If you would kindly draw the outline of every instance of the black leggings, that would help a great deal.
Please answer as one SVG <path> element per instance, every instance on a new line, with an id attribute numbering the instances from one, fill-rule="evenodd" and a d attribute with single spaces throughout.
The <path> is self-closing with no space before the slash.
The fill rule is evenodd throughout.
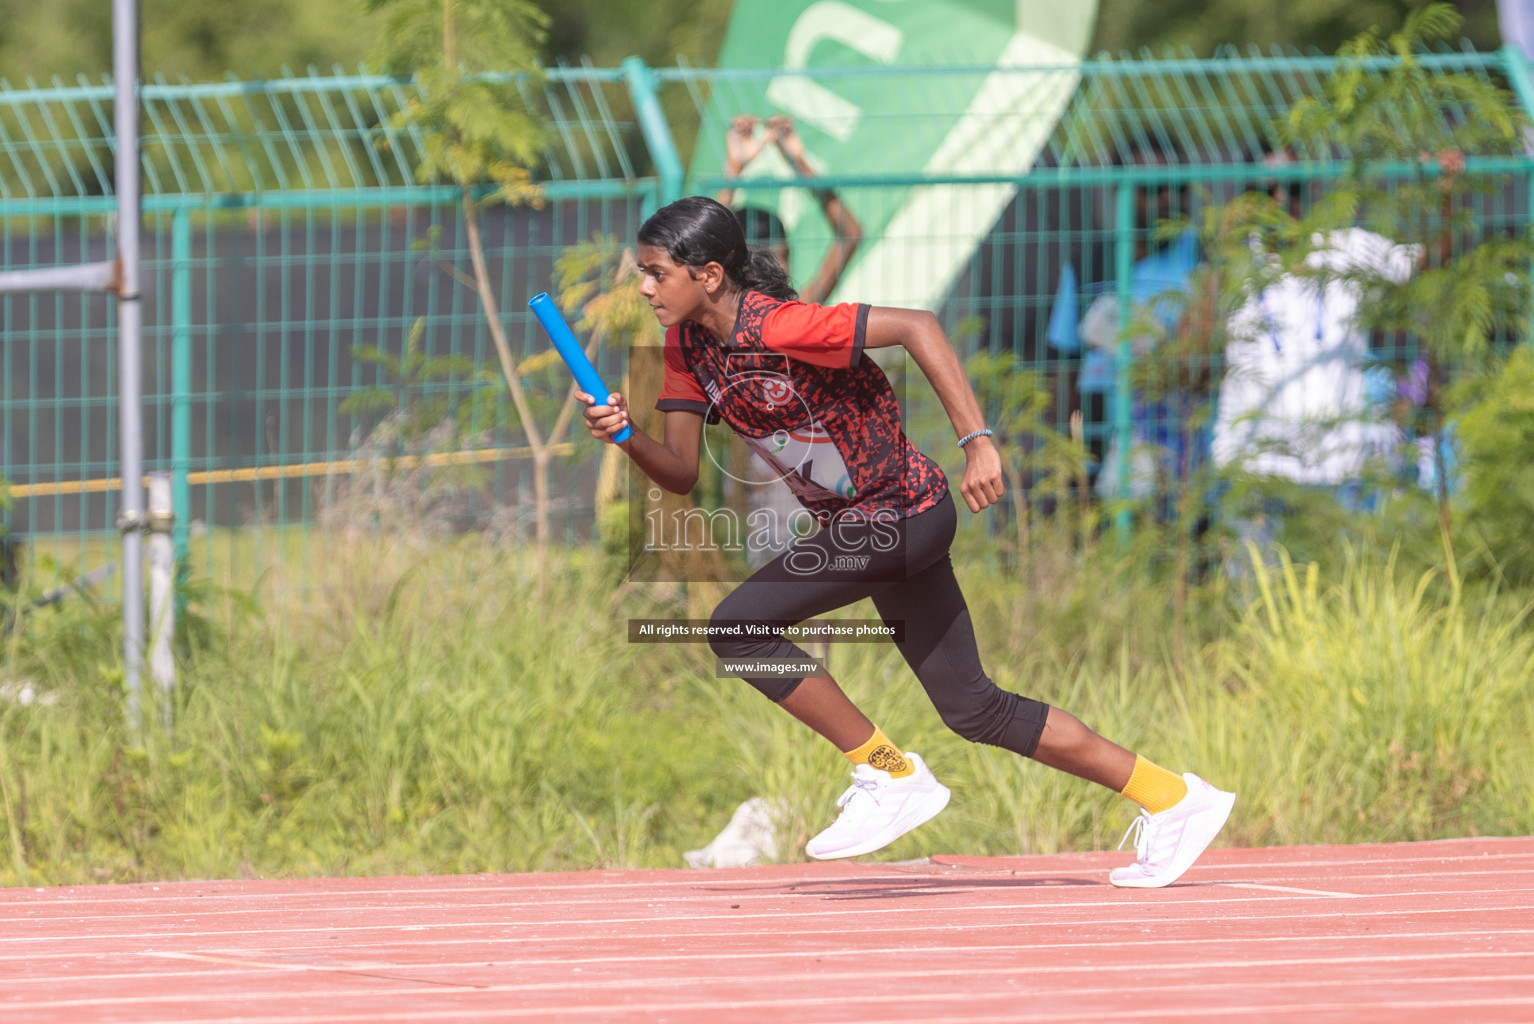
<path id="1" fill-rule="evenodd" d="M 721 660 L 766 660 L 807 659 L 805 652 L 783 636 L 783 628 L 870 597 L 884 622 L 905 630 L 897 646 L 921 683 L 945 724 L 962 737 L 1032 756 L 1041 737 L 1048 705 L 998 688 L 982 669 L 967 605 L 955 578 L 949 553 L 956 529 L 956 510 L 950 495 L 939 506 L 894 523 L 839 522 L 801 541 L 752 575 L 720 603 L 713 615 L 711 648 Z M 746 679 L 775 703 L 786 699 L 802 681 L 803 677 Z M 731 636 L 727 626 L 769 626 L 760 636 L 746 628 Z"/>

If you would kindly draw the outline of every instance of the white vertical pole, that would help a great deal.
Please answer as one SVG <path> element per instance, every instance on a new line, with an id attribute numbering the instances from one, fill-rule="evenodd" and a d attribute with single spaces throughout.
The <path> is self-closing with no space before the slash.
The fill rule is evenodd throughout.
<path id="1" fill-rule="evenodd" d="M 113 0 L 113 71 L 115 83 L 114 115 L 116 140 L 115 183 L 117 196 L 119 417 L 122 491 L 118 525 L 122 532 L 124 661 L 131 729 L 140 729 L 139 677 L 144 648 L 143 540 L 144 510 L 142 451 L 141 373 L 140 232 L 139 51 L 138 0 Z"/>
<path id="2" fill-rule="evenodd" d="M 175 600 L 174 581 L 176 566 L 173 537 L 174 517 L 171 474 L 162 472 L 149 475 L 148 506 L 149 619 L 150 633 L 149 658 L 150 674 L 157 690 L 156 698 L 160 709 L 162 722 L 167 730 L 171 727 L 175 681 L 173 646 L 175 635 Z"/>

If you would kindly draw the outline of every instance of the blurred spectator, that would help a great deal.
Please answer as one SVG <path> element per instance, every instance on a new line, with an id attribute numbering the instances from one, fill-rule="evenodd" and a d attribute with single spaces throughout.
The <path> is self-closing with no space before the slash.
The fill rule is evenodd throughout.
<path id="1" fill-rule="evenodd" d="M 785 115 L 772 116 L 763 127 L 757 117 L 742 114 L 734 120 L 727 137 L 726 175 L 737 178 L 758 158 L 769 143 L 774 144 L 788 164 L 801 179 L 814 179 L 818 174 L 809 160 L 807 151 L 790 118 Z M 832 293 L 861 242 L 862 230 L 856 218 L 833 190 L 811 186 L 811 190 L 833 230 L 831 246 L 813 277 L 797 289 L 801 302 L 823 303 Z M 790 252 L 785 227 L 775 212 L 764 207 L 750 205 L 734 206 L 735 189 L 721 189 L 716 197 L 722 204 L 733 208 L 751 245 L 768 249 L 785 267 L 789 266 Z"/>
<path id="2" fill-rule="evenodd" d="M 1390 416 L 1397 390 L 1390 371 L 1372 358 L 1367 327 L 1357 321 L 1365 280 L 1406 281 L 1422 257 L 1419 248 L 1401 245 L 1358 226 L 1316 235 L 1302 272 L 1280 275 L 1253 293 L 1231 318 L 1212 446 L 1216 466 L 1329 490 L 1344 508 L 1360 511 L 1374 502 L 1363 482 L 1370 459 L 1391 456 L 1400 444 L 1400 432 Z M 1270 186 L 1270 195 L 1295 218 L 1301 214 L 1299 189 L 1280 182 Z M 1275 154 L 1269 163 L 1289 163 L 1287 155 Z"/>
<path id="3" fill-rule="evenodd" d="M 1089 288 L 1079 286 L 1076 267 L 1068 263 L 1062 270 L 1047 333 L 1048 342 L 1059 352 L 1081 356 L 1076 386 L 1082 403 L 1086 434 L 1103 459 L 1092 486 L 1099 497 L 1109 501 L 1117 496 L 1124 463 L 1128 461 L 1128 495 L 1135 500 L 1166 493 L 1169 483 L 1185 479 L 1204 462 L 1208 429 L 1199 423 L 1200 396 L 1169 389 L 1162 395 L 1135 394 L 1131 400 L 1132 451 L 1127 461 L 1111 435 L 1119 328 L 1117 283 L 1111 279 Z M 1190 229 L 1163 243 L 1154 236 L 1157 225 L 1188 213 L 1186 189 L 1165 184 L 1135 189 L 1135 250 L 1128 285 L 1131 308 L 1131 349 L 1138 359 L 1188 332 L 1187 293 L 1200 258 L 1196 236 Z M 1160 147 L 1146 146 L 1133 153 L 1134 163 L 1147 166 L 1166 165 L 1169 161 Z"/>
<path id="4" fill-rule="evenodd" d="M 1418 356 L 1408 367 L 1395 389 L 1394 419 L 1402 426 L 1407 455 L 1397 474 L 1402 483 L 1413 483 L 1426 493 L 1435 494 L 1439 491 L 1439 476 L 1443 475 L 1445 488 L 1451 495 L 1461 491 L 1463 480 L 1458 471 L 1458 458 L 1454 425 L 1451 421 L 1436 433 L 1433 428 L 1431 411 L 1436 401 L 1436 392 L 1442 385 L 1438 379 L 1442 374 L 1441 368 L 1435 368 L 1426 356 Z"/>
<path id="5" fill-rule="evenodd" d="M 1296 502 L 1305 494 L 1328 496 L 1343 513 L 1372 512 L 1383 492 L 1371 483 L 1371 466 L 1387 470 L 1372 477 L 1400 477 L 1407 407 L 1426 401 L 1427 362 L 1398 385 L 1391 370 L 1371 350 L 1371 330 L 1359 319 L 1369 282 L 1405 282 L 1423 259 L 1419 247 L 1403 245 L 1357 226 L 1315 234 L 1301 270 L 1276 274 L 1252 290 L 1230 319 L 1212 446 L 1215 466 L 1271 482 L 1234 500 L 1225 510 L 1225 520 L 1238 541 L 1254 544 L 1262 560 L 1271 562 L 1274 537 L 1301 508 Z M 1271 182 L 1267 191 L 1279 209 L 1297 222 L 1306 213 L 1300 183 Z M 1247 579 L 1245 550 L 1226 560 L 1226 574 L 1237 580 Z M 1270 166 L 1292 163 L 1291 155 L 1279 151 L 1266 158 Z M 1276 270 L 1278 255 L 1257 251 L 1257 259 Z"/>
<path id="6" fill-rule="evenodd" d="M 796 539 L 789 528 L 791 515 L 803 507 L 780 477 L 754 454 L 746 474 L 747 494 L 752 510 L 768 513 L 757 520 L 768 528 L 747 530 L 754 543 L 766 543 L 747 552 L 753 566 L 767 563 Z M 739 115 L 728 132 L 725 175 L 738 178 L 771 142 L 800 177 L 809 180 L 817 175 L 790 117 L 779 115 L 768 118 L 764 127 L 754 115 Z M 860 244 L 862 233 L 860 223 L 832 189 L 810 187 L 834 232 L 830 248 L 813 277 L 798 290 L 800 302 L 824 303 L 836 286 Z M 790 251 L 784 224 L 774 211 L 756 205 L 733 207 L 750 246 L 767 249 L 786 269 L 790 266 Z M 722 205 L 733 206 L 736 190 L 726 187 L 715 196 Z"/>

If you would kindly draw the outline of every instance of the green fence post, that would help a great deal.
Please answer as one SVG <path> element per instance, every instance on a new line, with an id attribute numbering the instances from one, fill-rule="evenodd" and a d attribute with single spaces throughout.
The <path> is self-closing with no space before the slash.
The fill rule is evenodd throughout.
<path id="1" fill-rule="evenodd" d="M 629 89 L 641 130 L 655 165 L 659 182 L 659 204 L 664 205 L 681 198 L 684 173 L 667 121 L 656 94 L 656 77 L 640 58 L 631 55 L 622 62 L 621 67 Z"/>
<path id="2" fill-rule="evenodd" d="M 1118 333 L 1114 367 L 1114 398 L 1112 422 L 1112 442 L 1118 453 L 1117 477 L 1114 483 L 1114 499 L 1117 506 L 1114 518 L 1115 539 L 1121 551 L 1128 550 L 1131 523 L 1128 503 L 1132 440 L 1130 379 L 1132 366 L 1131 325 L 1132 318 L 1131 283 L 1133 260 L 1133 202 L 1136 185 L 1133 181 L 1116 186 L 1115 198 L 1115 286 L 1118 315 Z"/>
<path id="3" fill-rule="evenodd" d="M 191 322 L 191 234 L 189 209 L 185 205 L 177 207 L 172 216 L 172 236 L 171 455 L 174 556 L 178 566 L 185 566 L 188 560 L 190 516 L 188 475 L 190 464 Z"/>

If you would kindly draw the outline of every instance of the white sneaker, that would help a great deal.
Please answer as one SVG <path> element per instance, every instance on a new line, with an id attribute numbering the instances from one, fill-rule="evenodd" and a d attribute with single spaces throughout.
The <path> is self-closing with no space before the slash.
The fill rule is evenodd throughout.
<path id="1" fill-rule="evenodd" d="M 1188 787 L 1188 794 L 1174 806 L 1156 814 L 1143 809 L 1124 837 L 1126 841 L 1133 834 L 1138 857 L 1135 864 L 1112 870 L 1109 877 L 1113 885 L 1123 887 L 1152 888 L 1169 885 L 1183 875 L 1211 843 L 1226 822 L 1234 804 L 1235 794 L 1220 791 L 1194 774 L 1185 773 L 1183 777 Z"/>
<path id="2" fill-rule="evenodd" d="M 904 755 L 915 765 L 915 773 L 901 778 L 892 778 L 888 772 L 863 764 L 857 765 L 853 773 L 854 782 L 837 801 L 842 812 L 833 824 L 809 841 L 805 850 L 811 857 L 822 860 L 857 856 L 878 850 L 935 816 L 946 806 L 951 792 L 938 782 L 918 754 L 908 752 Z"/>

